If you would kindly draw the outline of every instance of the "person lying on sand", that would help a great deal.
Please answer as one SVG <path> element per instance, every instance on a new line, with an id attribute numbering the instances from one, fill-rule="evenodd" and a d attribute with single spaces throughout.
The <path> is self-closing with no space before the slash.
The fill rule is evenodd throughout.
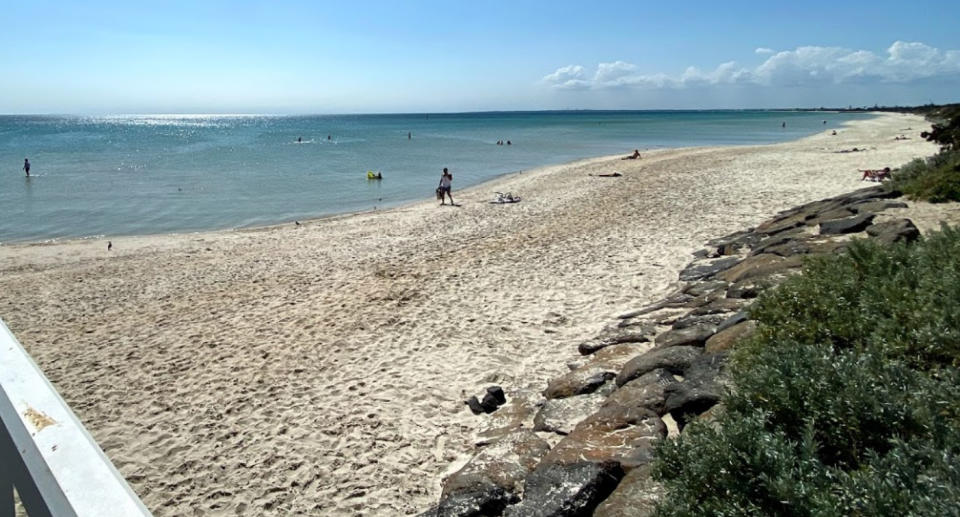
<path id="1" fill-rule="evenodd" d="M 638 149 L 635 149 L 633 153 L 634 154 L 629 155 L 625 157 L 621 158 L 622 160 L 633 159 L 637 159 L 642 158 Z"/>
<path id="2" fill-rule="evenodd" d="M 595 175 L 595 176 L 600 177 L 621 177 L 622 175 L 621 173 L 617 172 L 612 172 L 614 173 L 604 174 L 599 174 Z M 590 174 L 590 176 L 594 176 L 593 174 Z"/>
<path id="3" fill-rule="evenodd" d="M 883 169 L 877 170 L 861 170 L 863 174 L 861 181 L 867 180 L 876 181 L 882 181 L 889 178 L 892 170 L 888 167 L 884 167 Z"/>

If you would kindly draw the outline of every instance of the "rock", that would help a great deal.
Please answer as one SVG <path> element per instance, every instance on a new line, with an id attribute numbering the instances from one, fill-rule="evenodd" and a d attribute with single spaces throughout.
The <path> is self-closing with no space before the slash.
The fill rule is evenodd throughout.
<path id="1" fill-rule="evenodd" d="M 692 296 L 697 297 L 713 294 L 724 289 L 729 285 L 723 281 L 703 281 L 694 283 L 685 288 L 683 292 Z"/>
<path id="2" fill-rule="evenodd" d="M 750 255 L 756 255 L 767 252 L 768 248 L 775 248 L 796 241 L 805 234 L 802 230 L 798 229 L 777 234 L 762 240 L 751 251 Z"/>
<path id="3" fill-rule="evenodd" d="M 908 208 L 906 203 L 895 201 L 877 200 L 867 200 L 850 205 L 849 209 L 856 213 L 878 213 L 889 209 Z"/>
<path id="4" fill-rule="evenodd" d="M 719 314 L 714 314 L 698 315 L 690 314 L 677 320 L 672 324 L 672 328 L 676 330 L 688 328 L 696 326 L 716 326 L 726 319 L 726 315 L 717 313 Z"/>
<path id="5" fill-rule="evenodd" d="M 732 349 L 737 342 L 750 336 L 756 331 L 757 325 L 755 321 L 751 320 L 747 320 L 719 331 L 708 339 L 705 344 L 705 353 L 709 354 Z"/>
<path id="6" fill-rule="evenodd" d="M 638 451 L 650 451 L 656 441 L 666 436 L 667 430 L 665 424 L 655 412 L 635 405 L 624 406 L 612 404 L 607 404 L 581 422 L 547 454 L 543 458 L 538 468 L 552 464 L 574 464 L 584 461 L 599 463 L 612 461 L 621 464 L 625 459 L 629 462 L 636 460 Z"/>
<path id="7" fill-rule="evenodd" d="M 671 373 L 664 369 L 655 369 L 625 384 L 608 396 L 604 405 L 634 406 L 651 410 L 661 417 L 667 412 L 665 407 L 666 399 L 666 387 L 677 382 Z"/>
<path id="8" fill-rule="evenodd" d="M 590 394 L 557 399 L 548 399 L 534 418 L 534 431 L 553 432 L 566 435 L 572 431 L 576 425 L 595 412 L 603 405 L 607 397 L 600 394 Z"/>
<path id="9" fill-rule="evenodd" d="M 731 316 L 725 320 L 718 326 L 717 331 L 720 332 L 726 329 L 744 321 L 747 321 L 749 317 L 748 313 L 745 311 L 740 311 Z"/>
<path id="10" fill-rule="evenodd" d="M 825 221 L 848 218 L 856 214 L 854 212 L 846 207 L 840 207 L 820 214 L 815 218 L 815 222 L 817 223 Z"/>
<path id="11" fill-rule="evenodd" d="M 784 258 L 770 254 L 762 254 L 749 257 L 740 263 L 719 275 L 723 279 L 729 282 L 734 283 L 750 278 L 763 277 L 782 272 L 787 269 L 800 267 L 802 264 L 802 260 L 799 256 Z"/>
<path id="12" fill-rule="evenodd" d="M 885 243 L 905 242 L 910 243 L 919 238 L 920 232 L 910 219 L 897 219 L 879 223 L 868 228 L 867 233 L 879 241 Z"/>
<path id="13" fill-rule="evenodd" d="M 616 379 L 617 386 L 622 386 L 628 382 L 658 368 L 662 368 L 672 373 L 681 374 L 695 358 L 702 354 L 702 348 L 694 346 L 674 346 L 665 348 L 655 348 L 627 362 L 621 370 Z"/>
<path id="14" fill-rule="evenodd" d="M 694 326 L 665 332 L 657 336 L 655 340 L 655 347 L 662 348 L 677 346 L 702 346 L 706 340 L 716 331 L 716 327 L 712 325 L 698 325 Z"/>
<path id="15" fill-rule="evenodd" d="M 666 387 L 666 397 L 665 408 L 671 415 L 677 423 L 681 430 L 694 417 L 706 411 L 720 400 L 723 393 L 723 384 L 720 379 L 727 356 L 725 353 L 703 354 L 696 358 L 684 372 L 684 381 Z"/>
<path id="16" fill-rule="evenodd" d="M 625 313 L 618 316 L 619 319 L 630 319 L 642 315 L 657 311 L 666 308 L 670 308 L 685 307 L 693 303 L 706 303 L 706 301 L 697 302 L 696 300 L 701 300 L 702 296 L 698 298 L 682 292 L 676 292 L 661 300 L 655 303 L 636 310 Z"/>
<path id="17" fill-rule="evenodd" d="M 867 200 L 877 200 L 897 198 L 902 196 L 902 192 L 895 190 L 888 190 L 886 186 L 878 185 L 879 186 L 869 187 L 838 196 L 832 199 L 840 201 L 843 205 L 848 205 Z"/>
<path id="18" fill-rule="evenodd" d="M 493 396 L 496 400 L 499 406 L 506 403 L 506 398 L 502 387 L 494 385 L 487 388 L 487 393 Z"/>
<path id="19" fill-rule="evenodd" d="M 740 259 L 735 257 L 728 257 L 715 260 L 705 263 L 698 261 L 691 263 L 680 273 L 679 278 L 682 281 L 694 281 L 708 278 L 728 269 L 740 262 Z"/>
<path id="20" fill-rule="evenodd" d="M 840 219 L 825 221 L 820 222 L 820 235 L 826 235 L 844 234 L 851 233 L 856 233 L 864 230 L 872 224 L 875 214 L 861 214 L 856 216 Z"/>
<path id="21" fill-rule="evenodd" d="M 767 278 L 749 278 L 733 284 L 729 287 L 726 293 L 727 297 L 733 299 L 751 299 L 755 298 L 762 292 L 777 284 Z"/>
<path id="22" fill-rule="evenodd" d="M 615 327 L 620 330 L 625 332 L 642 334 L 651 337 L 656 334 L 656 324 L 648 319 L 644 318 L 629 318 L 620 320 L 615 325 Z"/>
<path id="23" fill-rule="evenodd" d="M 616 377 L 616 375 L 629 360 L 645 349 L 633 344 L 621 344 L 605 348 L 593 355 L 588 363 L 572 371 L 551 380 L 543 393 L 547 399 L 556 399 L 591 393 L 595 391 L 608 381 Z"/>
<path id="24" fill-rule="evenodd" d="M 600 463 L 581 462 L 573 464 L 553 464 L 536 470 L 526 479 L 523 500 L 518 504 L 507 508 L 503 515 L 507 517 L 575 517 L 591 515 L 594 508 L 608 496 L 616 487 L 624 473 L 617 463 L 613 462 Z"/>
<path id="25" fill-rule="evenodd" d="M 849 240 L 839 240 L 834 237 L 820 237 L 806 242 L 809 249 L 809 254 L 816 255 L 824 255 L 839 252 L 846 249 L 849 244 Z"/>
<path id="26" fill-rule="evenodd" d="M 488 445 L 523 428 L 528 429 L 532 427 L 533 418 L 543 401 L 542 395 L 538 391 L 528 390 L 516 390 L 511 392 L 511 398 L 496 411 L 484 420 L 485 427 L 478 432 L 474 439 L 474 444 L 478 446 Z"/>
<path id="27" fill-rule="evenodd" d="M 756 233 L 772 235 L 785 231 L 800 227 L 805 225 L 806 220 L 813 216 L 805 213 L 796 213 L 787 216 L 774 219 L 758 226 L 755 230 Z"/>
<path id="28" fill-rule="evenodd" d="M 486 393 L 483 398 L 480 402 L 480 405 L 484 411 L 489 414 L 497 410 L 500 404 L 496 397 L 490 393 Z"/>
<path id="29" fill-rule="evenodd" d="M 578 347 L 578 350 L 581 355 L 590 355 L 604 348 L 625 343 L 640 343 L 649 342 L 656 330 L 654 325 L 648 324 L 626 330 L 608 331 L 603 333 L 597 337 L 581 343 Z"/>
<path id="30" fill-rule="evenodd" d="M 737 254 L 739 250 L 745 247 L 750 247 L 754 245 L 762 238 L 751 229 L 734 233 L 721 238 L 708 241 L 708 245 L 715 247 L 720 255 L 733 255 Z"/>
<path id="31" fill-rule="evenodd" d="M 478 415 L 485 412 L 485 410 L 476 396 L 472 396 L 464 402 L 469 408 L 473 414 Z"/>
<path id="32" fill-rule="evenodd" d="M 665 494 L 664 488 L 652 478 L 652 465 L 647 464 L 628 471 L 616 488 L 594 511 L 593 517 L 651 517 L 655 515 L 656 506 Z"/>
<path id="33" fill-rule="evenodd" d="M 722 314 L 741 310 L 748 302 L 742 299 L 722 298 L 713 301 L 709 304 L 702 307 L 697 308 L 689 313 L 693 316 L 701 316 Z"/>
<path id="34" fill-rule="evenodd" d="M 530 474 L 543 456 L 549 451 L 549 445 L 535 434 L 527 429 L 509 435 L 483 449 L 463 467 L 444 481 L 441 498 L 434 515 L 441 516 L 470 516 L 499 515 L 508 504 L 517 500 L 526 476 Z"/>

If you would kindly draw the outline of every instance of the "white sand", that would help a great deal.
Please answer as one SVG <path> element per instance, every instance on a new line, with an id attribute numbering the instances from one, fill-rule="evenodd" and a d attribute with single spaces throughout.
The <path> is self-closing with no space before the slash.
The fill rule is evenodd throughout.
<path id="1" fill-rule="evenodd" d="M 920 117 L 887 114 L 843 128 L 839 135 L 820 134 L 795 142 L 768 146 L 659 150 L 631 162 L 607 157 L 518 174 L 454 194 L 461 207 L 439 207 L 431 201 L 395 209 L 257 230 L 113 239 L 114 249 L 107 253 L 105 240 L 0 247 L 0 313 L 155 515 L 230 513 L 262 514 L 391 515 L 420 512 L 439 497 L 439 476 L 452 461 L 472 451 L 472 436 L 486 418 L 471 415 L 461 400 L 495 381 L 509 392 L 522 388 L 542 389 L 576 353 L 575 344 L 597 332 L 617 314 L 666 294 L 692 252 L 709 239 L 756 224 L 785 208 L 866 186 L 856 169 L 894 167 L 937 150 L 917 136 L 927 125 Z M 487 204 L 496 189 L 523 195 L 523 202 L 511 205 Z M 834 150 L 867 147 L 867 152 L 836 154 Z M 589 176 L 620 170 L 622 178 Z M 904 132 L 911 140 L 892 140 Z"/>

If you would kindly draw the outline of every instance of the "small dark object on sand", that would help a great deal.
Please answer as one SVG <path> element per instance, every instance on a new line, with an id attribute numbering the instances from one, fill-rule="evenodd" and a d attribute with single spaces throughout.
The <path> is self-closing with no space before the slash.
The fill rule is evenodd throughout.
<path id="1" fill-rule="evenodd" d="M 494 385 L 487 388 L 487 393 L 493 396 L 496 400 L 499 405 L 506 403 L 506 398 L 503 389 L 499 386 Z"/>
<path id="2" fill-rule="evenodd" d="M 465 403 L 470 409 L 473 414 L 478 415 L 485 412 L 483 407 L 475 395 L 465 401 Z"/>
<path id="3" fill-rule="evenodd" d="M 111 251 L 112 247 L 112 241 L 108 241 L 107 251 Z"/>

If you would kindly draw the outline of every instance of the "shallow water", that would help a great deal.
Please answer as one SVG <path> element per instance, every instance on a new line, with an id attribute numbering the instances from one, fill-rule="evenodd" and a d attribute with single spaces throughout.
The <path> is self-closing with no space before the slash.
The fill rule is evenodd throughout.
<path id="1" fill-rule="evenodd" d="M 506 173 L 588 157 L 663 147 L 773 143 L 839 127 L 843 121 L 865 118 L 866 114 L 750 111 L 695 111 L 593 112 L 586 111 L 387 115 L 295 116 L 153 115 L 94 117 L 54 116 L 0 116 L 0 242 L 45 240 L 55 238 L 147 234 L 262 225 L 394 205 L 432 196 L 443 166 L 454 174 L 454 191 Z M 32 162 L 31 177 L 26 179 L 21 168 L 25 156 Z M 366 170 L 382 171 L 383 181 L 366 180 Z M 496 145 L 497 140 L 510 140 L 513 145 Z"/>

